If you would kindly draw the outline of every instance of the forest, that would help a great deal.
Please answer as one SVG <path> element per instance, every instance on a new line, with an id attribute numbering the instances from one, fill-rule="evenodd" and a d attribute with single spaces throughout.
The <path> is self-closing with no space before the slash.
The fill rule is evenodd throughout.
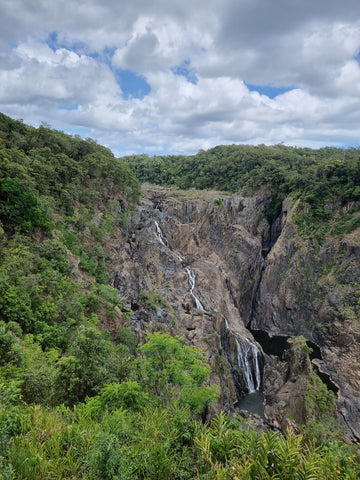
<path id="1" fill-rule="evenodd" d="M 218 146 L 206 151 L 201 150 L 194 156 L 159 156 L 135 155 L 124 158 L 140 181 L 158 185 L 173 186 L 182 189 L 211 189 L 246 195 L 250 195 L 267 188 L 272 196 L 265 213 L 270 223 L 279 215 L 283 199 L 288 196 L 300 200 L 304 211 L 299 213 L 299 224 L 303 224 L 308 234 L 314 233 L 330 219 L 335 211 L 335 207 L 354 201 L 354 207 L 360 200 L 360 148 L 345 149 L 330 147 L 316 149 L 291 147 L 280 144 L 275 146 L 228 145 Z M 348 218 L 342 218 L 341 230 L 352 230 L 360 224 L 360 218 L 352 216 L 350 211 Z"/>
<path id="2" fill-rule="evenodd" d="M 115 158 L 111 151 L 92 140 L 68 135 L 44 125 L 34 128 L 0 113 L 0 480 L 81 479 L 88 480 L 173 479 L 211 479 L 354 480 L 360 478 L 359 446 L 345 443 L 340 431 L 334 431 L 326 422 L 326 411 L 332 402 L 322 391 L 308 401 L 319 403 L 317 431 L 309 424 L 299 432 L 260 431 L 252 427 L 239 414 L 230 418 L 220 411 L 210 418 L 205 414 L 219 395 L 217 387 L 209 383 L 210 369 L 203 352 L 164 331 L 155 331 L 139 346 L 137 336 L 125 322 L 130 315 L 112 284 L 113 261 L 124 240 L 124 232 L 141 196 L 141 181 L 183 188 L 212 189 L 250 194 L 259 189 L 268 189 L 271 196 L 267 213 L 269 220 L 276 217 L 283 197 L 291 195 L 303 202 L 298 214 L 306 235 L 322 233 L 334 210 L 331 203 L 353 202 L 353 210 L 344 214 L 332 228 L 334 236 L 340 231 L 351 231 L 359 225 L 358 211 L 360 198 L 360 151 L 356 149 L 301 149 L 282 146 L 222 146 L 187 157 L 180 156 Z M 125 323 L 114 335 L 105 328 L 115 315 L 121 315 Z"/>

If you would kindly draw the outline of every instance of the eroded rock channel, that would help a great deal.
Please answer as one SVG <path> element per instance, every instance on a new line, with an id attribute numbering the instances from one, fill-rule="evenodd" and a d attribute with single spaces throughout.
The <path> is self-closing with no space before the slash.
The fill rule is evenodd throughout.
<path id="1" fill-rule="evenodd" d="M 145 189 L 142 201 L 129 223 L 125 247 L 121 251 L 114 283 L 129 313 L 131 326 L 142 342 L 147 332 L 164 329 L 182 337 L 190 344 L 203 350 L 213 370 L 211 381 L 219 385 L 221 393 L 216 409 L 223 409 L 230 414 L 234 413 L 241 398 L 257 391 L 264 393 L 264 416 L 270 424 L 283 429 L 290 425 L 290 418 L 301 424 L 305 421 L 303 385 L 298 379 L 309 374 L 313 367 L 292 352 L 290 337 L 304 336 L 316 354 L 312 361 L 336 394 L 339 417 L 346 426 L 350 439 L 359 439 L 360 385 L 360 330 L 358 321 L 347 322 L 341 314 L 341 308 L 349 304 L 349 295 L 356 295 L 355 288 L 349 288 L 360 262 L 357 238 L 344 238 L 342 252 L 348 248 L 349 254 L 342 257 L 340 267 L 346 265 L 346 280 L 336 290 L 330 278 L 322 272 L 330 264 L 338 246 L 329 241 L 315 257 L 308 243 L 298 236 L 292 218 L 292 205 L 286 201 L 275 225 L 269 225 L 262 212 L 269 199 L 267 194 L 249 198 L 205 192 L 184 192 L 151 187 Z M 280 337 L 283 344 L 279 351 L 269 349 L 269 338 Z"/>

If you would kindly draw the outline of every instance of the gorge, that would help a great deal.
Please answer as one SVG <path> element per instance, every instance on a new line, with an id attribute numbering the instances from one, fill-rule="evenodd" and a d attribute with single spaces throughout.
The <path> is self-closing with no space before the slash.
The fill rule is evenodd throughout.
<path id="1" fill-rule="evenodd" d="M 296 203 L 284 200 L 280 214 L 271 226 L 264 217 L 264 209 L 269 201 L 267 192 L 251 197 L 144 186 L 142 199 L 128 226 L 125 244 L 114 267 L 114 285 L 129 312 L 131 327 L 142 341 L 148 332 L 164 330 L 184 338 L 188 344 L 203 350 L 212 369 L 211 382 L 220 386 L 220 398 L 214 409 L 223 409 L 230 415 L 234 413 L 238 400 L 247 394 L 259 390 L 263 391 L 265 419 L 272 426 L 283 430 L 292 425 L 305 423 L 307 416 L 305 386 L 313 372 L 318 372 L 336 394 L 336 416 L 339 422 L 346 426 L 348 439 L 355 441 L 360 439 L 359 421 L 360 403 L 359 395 L 360 373 L 358 366 L 360 331 L 359 322 L 349 320 L 346 309 L 357 301 L 360 240 L 353 234 L 345 235 L 340 244 L 330 237 L 320 247 L 297 233 L 297 227 L 294 220 Z M 269 338 L 278 338 L 282 345 L 278 352 L 269 347 Z M 152 294 L 157 299 L 150 309 L 147 300 Z M 307 353 L 311 348 L 315 351 L 311 361 Z M 117 329 L 123 320 L 119 317 L 118 324 L 108 328 Z"/>

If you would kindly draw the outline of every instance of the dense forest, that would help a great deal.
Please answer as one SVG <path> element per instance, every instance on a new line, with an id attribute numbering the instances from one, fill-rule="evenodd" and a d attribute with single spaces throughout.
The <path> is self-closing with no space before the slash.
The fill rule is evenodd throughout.
<path id="1" fill-rule="evenodd" d="M 341 195 L 342 201 L 360 200 L 360 149 L 353 148 L 343 149 L 328 147 L 316 150 L 305 148 L 290 147 L 279 144 L 274 146 L 229 145 L 215 147 L 207 151 L 202 150 L 192 156 L 158 156 L 136 155 L 124 158 L 141 181 L 163 185 L 174 185 L 180 188 L 213 189 L 230 192 L 253 193 L 266 185 L 279 195 L 295 194 L 311 202 L 315 196 L 323 198 L 333 194 Z"/>
<path id="2" fill-rule="evenodd" d="M 305 148 L 288 147 L 280 144 L 273 146 L 232 145 L 215 147 L 207 151 L 202 150 L 193 156 L 159 156 L 135 155 L 124 158 L 141 182 L 169 186 L 175 186 L 181 189 L 212 189 L 228 192 L 239 192 L 245 195 L 251 195 L 262 189 L 268 189 L 271 195 L 266 214 L 271 224 L 280 212 L 283 199 L 288 196 L 301 200 L 302 210 L 299 209 L 299 224 L 303 225 L 308 234 L 322 234 L 329 233 L 327 228 L 319 232 L 319 227 L 331 218 L 337 207 L 353 201 L 355 210 L 360 200 L 360 148 L 343 149 L 328 147 L 316 150 Z M 350 231 L 360 224 L 360 218 L 352 215 L 352 210 L 344 216 L 334 232 L 346 230 Z"/>
<path id="3" fill-rule="evenodd" d="M 129 315 L 111 282 L 113 257 L 122 246 L 122 233 L 140 197 L 140 181 L 176 185 L 182 188 L 213 188 L 250 193 L 260 188 L 269 188 L 272 194 L 268 216 L 274 217 L 283 196 L 293 194 L 311 207 L 307 218 L 325 220 L 331 208 L 326 202 L 333 197 L 338 202 L 360 201 L 360 163 L 358 150 L 321 149 L 317 151 L 284 147 L 219 147 L 192 157 L 136 157 L 118 159 L 106 148 L 89 139 L 70 136 L 44 125 L 34 128 L 0 114 L 0 480 L 79 479 L 93 480 L 168 479 L 356 479 L 360 477 L 360 461 L 356 446 L 344 444 L 340 433 L 313 434 L 310 425 L 299 434 L 293 432 L 255 431 L 238 415 L 230 419 L 221 412 L 210 419 L 205 416 L 206 408 L 217 400 L 217 387 L 209 384 L 210 369 L 202 352 L 163 331 L 149 334 L 144 344 L 139 346 L 137 336 L 125 323 Z M 124 319 L 124 326 L 111 336 L 105 327 L 116 314 Z M 358 217 L 343 215 L 342 228 L 350 230 L 357 225 Z M 322 409 L 330 408 L 324 396 L 312 399 L 313 403 L 324 401 Z"/>

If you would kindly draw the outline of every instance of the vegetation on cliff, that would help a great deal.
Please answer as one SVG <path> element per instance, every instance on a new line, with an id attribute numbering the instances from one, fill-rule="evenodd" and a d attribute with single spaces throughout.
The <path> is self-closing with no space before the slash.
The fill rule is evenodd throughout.
<path id="1" fill-rule="evenodd" d="M 106 325 L 116 315 L 121 315 L 122 303 L 109 281 L 111 274 L 111 244 L 121 248 L 121 231 L 140 194 L 138 181 L 125 162 L 115 158 L 110 151 L 91 140 L 82 140 L 51 129 L 44 125 L 36 129 L 0 114 L 0 479 L 159 479 L 273 479 L 357 479 L 360 474 L 359 460 L 354 450 L 338 440 L 324 441 L 319 449 L 315 449 L 309 431 L 306 439 L 289 431 L 285 436 L 270 432 L 260 434 L 249 428 L 237 417 L 231 420 L 220 413 L 209 423 L 201 422 L 201 416 L 217 395 L 216 387 L 208 385 L 209 369 L 201 352 L 186 346 L 182 340 L 163 333 L 149 335 L 145 344 L 137 349 L 135 334 L 124 326 L 112 341 L 108 332 L 99 330 L 98 324 Z"/>
<path id="2" fill-rule="evenodd" d="M 135 155 L 124 158 L 141 182 L 170 186 L 176 186 L 183 189 L 215 189 L 228 192 L 241 192 L 247 196 L 267 187 L 271 192 L 272 197 L 265 213 L 271 222 L 277 215 L 283 199 L 290 195 L 303 201 L 303 209 L 299 224 L 305 222 L 305 230 L 314 231 L 313 226 L 330 218 L 334 213 L 334 207 L 348 203 L 360 201 L 360 148 L 343 149 L 328 147 L 316 150 L 305 148 L 288 147 L 280 144 L 273 146 L 232 145 L 215 147 L 206 151 L 201 150 L 194 156 L 159 156 Z M 360 216 L 342 219 L 345 228 L 349 230 L 360 225 Z M 329 199 L 335 200 L 336 205 L 329 205 Z"/>

